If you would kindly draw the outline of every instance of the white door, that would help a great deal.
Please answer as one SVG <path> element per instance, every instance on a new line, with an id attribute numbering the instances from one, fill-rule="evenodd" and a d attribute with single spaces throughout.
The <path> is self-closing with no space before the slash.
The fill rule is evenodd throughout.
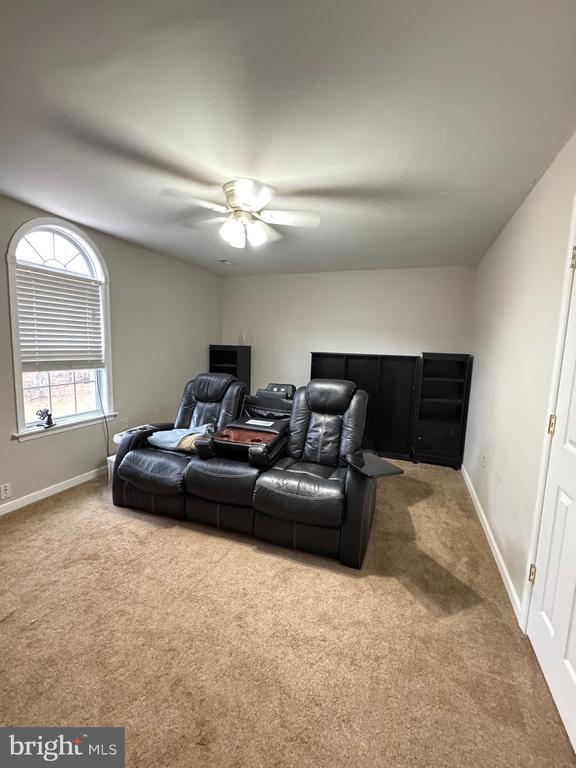
<path id="1" fill-rule="evenodd" d="M 572 743 L 576 750 L 576 292 L 573 275 L 571 296 L 556 412 L 556 424 L 551 446 L 536 564 L 536 577 L 531 600 L 528 624 L 528 634 Z"/>

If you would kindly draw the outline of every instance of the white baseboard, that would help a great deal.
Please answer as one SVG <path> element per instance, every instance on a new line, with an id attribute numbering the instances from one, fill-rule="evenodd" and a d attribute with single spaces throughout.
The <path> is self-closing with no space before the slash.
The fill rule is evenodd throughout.
<path id="1" fill-rule="evenodd" d="M 107 467 L 105 466 L 82 474 L 43 489 L 12 500 L 0 505 L 0 516 L 4 515 L 58 493 L 96 478 L 107 472 Z"/>
<path id="2" fill-rule="evenodd" d="M 515 588 L 495 538 L 493 533 L 466 468 L 462 465 L 461 473 L 471 497 L 479 520 L 481 524 L 510 600 L 517 619 L 520 625 L 522 621 L 522 603 Z"/>

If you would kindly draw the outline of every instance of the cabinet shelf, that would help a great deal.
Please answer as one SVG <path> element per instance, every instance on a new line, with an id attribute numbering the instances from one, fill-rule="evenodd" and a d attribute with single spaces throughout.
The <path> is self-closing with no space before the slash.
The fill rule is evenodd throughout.
<path id="1" fill-rule="evenodd" d="M 251 346 L 217 345 L 210 345 L 209 352 L 209 372 L 230 374 L 246 384 L 248 393 L 250 392 L 251 356 Z"/>
<path id="2" fill-rule="evenodd" d="M 452 417 L 448 415 L 444 416 L 438 416 L 420 416 L 419 423 L 425 423 L 428 425 L 434 425 L 440 427 L 444 425 L 458 425 L 460 422 L 460 415 Z"/>

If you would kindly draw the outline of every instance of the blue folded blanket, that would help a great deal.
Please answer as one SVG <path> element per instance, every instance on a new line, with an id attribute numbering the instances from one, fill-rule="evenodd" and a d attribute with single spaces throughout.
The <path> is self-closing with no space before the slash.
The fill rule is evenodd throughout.
<path id="1" fill-rule="evenodd" d="M 206 434 L 207 431 L 213 428 L 213 424 L 204 424 L 196 427 L 184 429 L 160 430 L 155 432 L 147 438 L 147 442 L 154 447 L 166 450 L 177 450 L 181 442 L 187 437 L 191 435 L 195 435 Z"/>

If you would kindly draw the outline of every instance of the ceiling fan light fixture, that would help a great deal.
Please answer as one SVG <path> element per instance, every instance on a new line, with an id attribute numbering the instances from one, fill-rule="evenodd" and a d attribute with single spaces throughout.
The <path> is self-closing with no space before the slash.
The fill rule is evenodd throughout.
<path id="1" fill-rule="evenodd" d="M 262 222 L 255 220 L 246 225 L 247 239 L 251 246 L 255 248 L 262 245 L 268 241 L 268 235 Z"/>
<path id="2" fill-rule="evenodd" d="M 240 249 L 245 248 L 246 244 L 246 231 L 244 223 L 234 217 L 230 217 L 221 227 L 219 231 L 220 237 L 231 246 Z"/>

